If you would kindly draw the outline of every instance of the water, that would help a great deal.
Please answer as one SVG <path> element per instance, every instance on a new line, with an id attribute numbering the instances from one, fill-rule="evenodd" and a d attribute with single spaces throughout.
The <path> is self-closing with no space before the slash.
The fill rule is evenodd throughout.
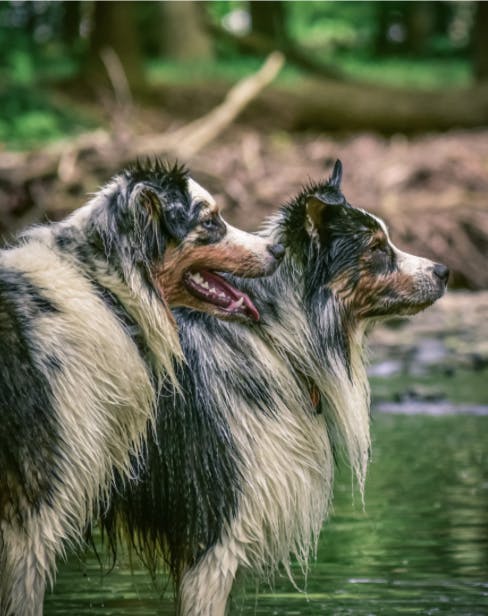
<path id="1" fill-rule="evenodd" d="M 376 414 L 373 420 L 373 458 L 367 483 L 365 512 L 357 495 L 352 496 L 350 473 L 344 468 L 339 474 L 335 492 L 334 510 L 322 533 L 317 558 L 308 575 L 307 594 L 298 592 L 284 576 L 277 576 L 272 588 L 267 584 L 256 585 L 250 580 L 241 583 L 232 600 L 231 614 L 282 615 L 315 615 L 322 614 L 363 616 L 405 614 L 473 616 L 488 615 L 488 418 L 481 416 L 412 416 Z M 61 567 L 55 591 L 46 598 L 46 616 L 112 616 L 174 614 L 170 590 L 161 598 L 162 588 L 156 589 L 142 568 L 131 573 L 127 562 L 105 577 L 101 577 L 99 564 L 91 553 L 82 560 L 74 555 Z M 303 586 L 303 579 L 297 574 L 297 583 Z"/>

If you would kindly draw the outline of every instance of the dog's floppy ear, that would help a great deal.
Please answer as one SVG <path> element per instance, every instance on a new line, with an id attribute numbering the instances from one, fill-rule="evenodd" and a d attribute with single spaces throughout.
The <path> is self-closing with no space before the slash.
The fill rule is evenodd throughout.
<path id="1" fill-rule="evenodd" d="M 164 225 L 170 236 L 179 241 L 183 240 L 187 233 L 188 229 L 188 213 L 185 207 L 179 202 L 168 204 L 163 208 L 162 217 Z"/>
<path id="2" fill-rule="evenodd" d="M 142 207 L 150 220 L 158 220 L 160 217 L 163 209 L 163 205 L 156 191 L 150 186 L 144 183 L 139 183 L 133 191 L 133 201 L 138 209 Z"/>
<path id="3" fill-rule="evenodd" d="M 342 179 L 343 167 L 341 160 L 337 159 L 334 165 L 334 167 L 330 178 L 328 184 L 333 187 L 339 190 Z"/>
<path id="4" fill-rule="evenodd" d="M 142 182 L 133 190 L 133 198 L 138 214 L 142 211 L 147 218 L 147 226 L 152 224 L 163 225 L 169 236 L 179 240 L 183 239 L 186 233 L 186 211 L 183 205 L 177 201 L 173 202 L 167 201 L 161 193 L 151 186 Z"/>

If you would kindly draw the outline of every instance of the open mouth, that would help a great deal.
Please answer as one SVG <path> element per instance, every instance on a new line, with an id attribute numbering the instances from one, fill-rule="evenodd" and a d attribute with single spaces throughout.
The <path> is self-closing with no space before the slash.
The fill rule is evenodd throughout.
<path id="1" fill-rule="evenodd" d="M 196 297 L 219 308 L 220 311 L 234 316 L 239 315 L 249 318 L 255 321 L 259 321 L 260 316 L 258 311 L 248 296 L 244 293 L 233 287 L 225 280 L 215 273 L 204 270 L 196 272 L 187 271 L 183 278 L 184 285 L 189 292 Z"/>

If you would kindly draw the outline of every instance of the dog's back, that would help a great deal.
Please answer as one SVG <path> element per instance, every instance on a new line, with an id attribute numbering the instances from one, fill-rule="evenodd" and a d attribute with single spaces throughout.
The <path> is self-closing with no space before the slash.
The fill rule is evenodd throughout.
<path id="1" fill-rule="evenodd" d="M 4 251 L 0 257 L 0 390 L 1 419 L 0 424 L 0 507 L 3 519 L 5 510 L 11 518 L 22 520 L 21 501 L 35 508 L 41 495 L 46 491 L 54 468 L 46 468 L 46 474 L 41 476 L 32 473 L 28 466 L 28 459 L 36 460 L 38 452 L 51 449 L 56 439 L 56 421 L 52 411 L 55 401 L 53 389 L 45 369 L 58 370 L 57 357 L 49 357 L 49 364 L 39 363 L 36 335 L 36 321 L 50 318 L 59 311 L 52 301 L 21 271 L 12 267 L 11 263 L 6 264 Z"/>
<path id="2" fill-rule="evenodd" d="M 128 470 L 128 452 L 137 450 L 154 406 L 154 392 L 150 374 L 132 339 L 127 336 L 120 321 L 80 269 L 57 252 L 49 242 L 30 239 L 17 247 L 0 253 L 0 447 L 0 517 L 2 521 L 0 552 L 0 613 L 42 613 L 42 604 L 29 606 L 30 599 L 38 603 L 44 591 L 31 583 L 38 579 L 41 586 L 45 577 L 50 578 L 60 537 L 79 538 L 99 490 L 108 488 L 115 465 L 122 473 Z"/>
<path id="3" fill-rule="evenodd" d="M 99 501 L 108 494 L 114 475 L 131 477 L 149 426 L 155 421 L 158 386 L 164 374 L 168 390 L 178 390 L 174 369 L 183 358 L 170 306 L 182 305 L 210 312 L 222 318 L 259 319 L 259 315 L 248 297 L 240 293 L 213 271 L 222 269 L 248 276 L 263 276 L 275 270 L 284 253 L 283 247 L 232 228 L 223 220 L 211 195 L 189 177 L 185 169 L 152 161 L 132 166 L 113 178 L 93 199 L 62 222 L 31 229 L 21 237 L 16 247 L 0 252 L 0 525 L 0 616 L 37 616 L 41 614 L 45 583 L 54 577 L 56 555 L 64 551 L 63 541 L 78 542 Z"/>

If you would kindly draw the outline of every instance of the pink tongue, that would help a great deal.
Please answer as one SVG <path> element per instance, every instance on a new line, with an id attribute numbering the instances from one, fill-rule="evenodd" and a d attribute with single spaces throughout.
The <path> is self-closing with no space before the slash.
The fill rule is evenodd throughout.
<path id="1" fill-rule="evenodd" d="M 232 286 L 225 280 L 218 275 L 207 271 L 201 271 L 200 274 L 206 281 L 211 283 L 218 288 L 222 288 L 226 293 L 234 299 L 226 307 L 227 310 L 232 311 L 237 311 L 242 312 L 243 306 L 246 306 L 247 310 L 255 321 L 259 321 L 260 316 L 258 311 L 247 294 L 240 291 Z M 238 307 L 238 302 L 242 297 L 243 301 Z"/>
<path id="2" fill-rule="evenodd" d="M 242 294 L 244 301 L 239 308 L 236 305 L 239 300 L 231 302 L 227 307 L 228 310 L 241 310 L 242 304 L 246 306 L 248 311 L 252 317 L 255 321 L 259 321 L 260 317 L 258 310 L 256 308 L 247 295 Z"/>

